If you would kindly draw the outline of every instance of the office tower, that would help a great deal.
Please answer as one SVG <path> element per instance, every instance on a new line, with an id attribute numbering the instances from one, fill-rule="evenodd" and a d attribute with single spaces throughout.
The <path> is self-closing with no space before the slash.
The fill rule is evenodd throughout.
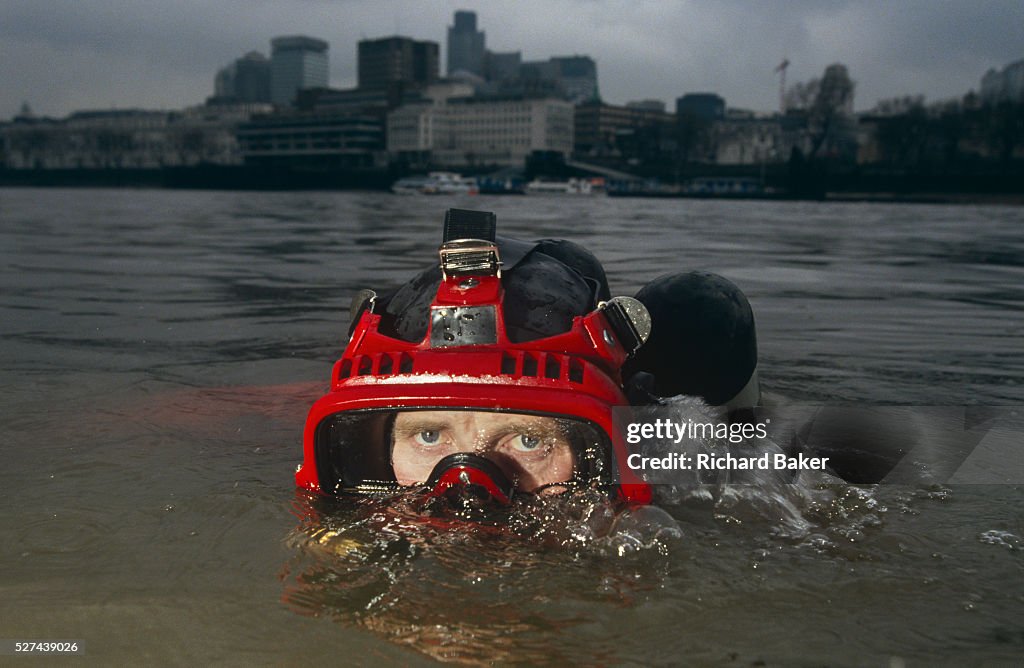
<path id="1" fill-rule="evenodd" d="M 217 71 L 214 84 L 214 98 L 220 100 L 234 99 L 235 87 L 234 83 L 235 79 L 235 63 L 231 64 Z"/>
<path id="2" fill-rule="evenodd" d="M 1001 70 L 991 69 L 986 72 L 981 81 L 980 92 L 982 101 L 987 104 L 995 104 L 1003 101 L 1016 102 L 1024 102 L 1024 59 L 1004 66 Z"/>
<path id="3" fill-rule="evenodd" d="M 678 118 L 690 117 L 709 122 L 723 119 L 725 115 L 726 104 L 724 99 L 715 93 L 688 93 L 676 100 L 676 112 Z"/>
<path id="4" fill-rule="evenodd" d="M 416 41 L 410 38 L 395 36 L 380 39 L 360 41 L 358 45 L 358 85 L 360 89 L 383 89 L 398 85 L 413 87 L 425 86 L 438 79 L 439 47 L 437 43 L 428 41 Z"/>
<path id="5" fill-rule="evenodd" d="M 480 76 L 484 75 L 485 33 L 481 31 L 477 31 L 476 14 L 470 11 L 456 11 L 454 17 L 454 25 L 448 28 L 447 74 L 451 75 L 459 71 L 467 72 Z"/>
<path id="6" fill-rule="evenodd" d="M 270 63 L 264 55 L 256 51 L 252 51 L 234 62 L 234 96 L 240 103 L 270 103 Z"/>
<path id="7" fill-rule="evenodd" d="M 270 103 L 270 63 L 262 53 L 253 51 L 218 71 L 215 80 L 215 98 L 221 102 L 244 103 Z"/>
<path id="8" fill-rule="evenodd" d="M 596 63 L 588 56 L 580 55 L 561 57 L 554 57 L 544 61 L 524 62 L 519 69 L 520 77 L 524 91 L 531 91 L 536 94 L 557 94 L 576 104 L 582 104 L 600 99 L 597 78 Z"/>
<path id="9" fill-rule="evenodd" d="M 521 52 L 515 52 L 497 53 L 486 50 L 484 58 L 484 78 L 488 81 L 496 82 L 509 81 L 517 78 L 522 64 Z"/>
<path id="10" fill-rule="evenodd" d="M 574 103 L 578 104 L 599 99 L 599 95 L 596 64 L 594 60 L 587 56 L 574 55 L 574 56 L 551 58 L 567 98 Z"/>
<path id="11" fill-rule="evenodd" d="M 283 106 L 292 104 L 299 90 L 309 88 L 328 87 L 328 45 L 326 41 L 304 36 L 287 36 L 272 39 L 271 74 L 270 84 L 271 100 L 274 104 Z"/>

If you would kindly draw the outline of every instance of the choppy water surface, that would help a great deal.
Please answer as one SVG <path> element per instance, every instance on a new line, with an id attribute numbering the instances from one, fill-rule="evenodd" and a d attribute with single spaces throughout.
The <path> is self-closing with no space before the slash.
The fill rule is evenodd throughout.
<path id="1" fill-rule="evenodd" d="M 563 236 L 588 246 L 605 264 L 614 293 L 629 294 L 657 274 L 696 268 L 720 272 L 748 292 L 758 320 L 762 378 L 769 389 L 798 401 L 917 405 L 1021 405 L 1024 394 L 1024 209 L 995 207 L 545 198 L 410 199 L 371 193 L 249 193 L 0 189 L 0 334 L 4 512 L 0 517 L 0 639 L 82 639 L 91 661 L 303 663 L 324 660 L 362 663 L 427 661 L 750 664 L 1012 664 L 1024 654 L 1024 494 L 1020 485 L 854 487 L 825 479 L 806 485 L 715 487 L 621 518 L 593 498 L 563 499 L 528 508 L 510 530 L 454 530 L 420 521 L 416 501 L 315 503 L 292 488 L 305 410 L 323 388 L 346 331 L 348 302 L 356 289 L 394 285 L 432 260 L 446 206 L 494 209 L 503 233 L 530 238 Z"/>

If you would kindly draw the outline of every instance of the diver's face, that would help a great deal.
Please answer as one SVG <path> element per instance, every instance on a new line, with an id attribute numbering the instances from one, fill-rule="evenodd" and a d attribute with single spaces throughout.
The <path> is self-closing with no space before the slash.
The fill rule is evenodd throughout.
<path id="1" fill-rule="evenodd" d="M 567 481 L 573 476 L 574 456 L 564 428 L 553 418 L 517 414 L 459 411 L 413 411 L 400 413 L 396 416 L 393 433 L 392 463 L 396 479 L 402 486 L 425 482 L 438 461 L 448 455 L 461 452 L 479 453 L 497 463 L 523 491 L 533 491 L 548 485 Z"/>

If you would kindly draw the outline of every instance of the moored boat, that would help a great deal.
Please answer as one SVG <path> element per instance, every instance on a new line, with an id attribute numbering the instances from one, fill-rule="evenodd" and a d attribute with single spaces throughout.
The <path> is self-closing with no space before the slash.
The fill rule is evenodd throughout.
<path id="1" fill-rule="evenodd" d="M 397 194 L 427 194 L 431 195 L 446 194 L 477 194 L 479 190 L 475 179 L 471 177 L 466 177 L 453 172 L 432 172 L 425 176 L 411 176 L 400 179 L 393 184 L 391 190 Z"/>
<path id="2" fill-rule="evenodd" d="M 604 192 L 604 180 L 599 178 L 590 179 L 584 178 L 571 178 L 565 181 L 552 181 L 540 179 L 536 179 L 527 184 L 526 189 L 527 193 L 534 194 L 576 194 L 589 195 Z"/>

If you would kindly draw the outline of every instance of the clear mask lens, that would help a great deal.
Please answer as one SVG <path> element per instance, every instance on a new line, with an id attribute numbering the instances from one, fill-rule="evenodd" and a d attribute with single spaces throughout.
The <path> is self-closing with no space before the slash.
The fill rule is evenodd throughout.
<path id="1" fill-rule="evenodd" d="M 317 463 L 322 489 L 328 493 L 364 488 L 372 485 L 407 487 L 427 484 L 435 468 L 444 458 L 461 453 L 481 457 L 499 468 L 517 490 L 528 492 L 563 489 L 571 483 L 610 483 L 610 442 L 604 431 L 590 423 L 577 418 L 539 414 L 443 408 L 402 410 L 353 411 L 332 416 L 322 423 L 317 433 Z"/>

